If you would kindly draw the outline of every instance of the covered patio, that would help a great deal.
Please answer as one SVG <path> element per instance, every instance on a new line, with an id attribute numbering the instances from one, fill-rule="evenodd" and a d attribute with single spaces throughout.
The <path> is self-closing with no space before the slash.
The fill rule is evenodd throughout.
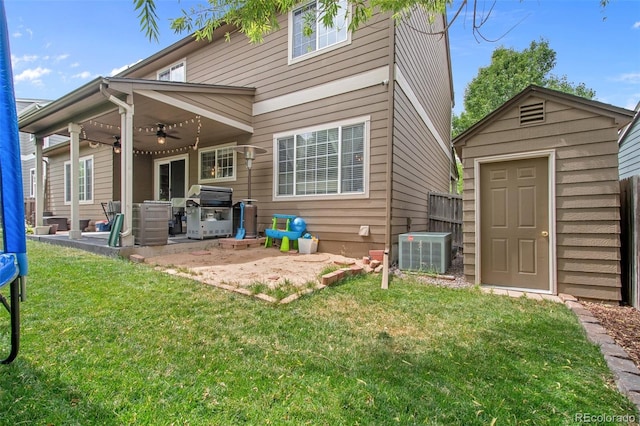
<path id="1" fill-rule="evenodd" d="M 55 151 L 56 155 L 68 155 L 70 178 L 67 184 L 70 227 L 68 235 L 58 237 L 73 240 L 82 240 L 79 178 L 80 143 L 88 143 L 90 147 L 108 146 L 113 149 L 113 172 L 95 177 L 95 184 L 110 185 L 113 195 L 112 200 L 93 200 L 93 204 L 120 199 L 124 220 L 120 239 L 122 248 L 135 246 L 132 232 L 133 204 L 149 199 L 170 201 L 175 198 L 185 198 L 189 181 L 197 182 L 196 171 L 189 169 L 188 160 L 182 175 L 172 181 L 161 182 L 158 173 L 148 167 L 136 168 L 134 158 L 150 158 L 147 163 L 179 154 L 186 155 L 204 146 L 211 146 L 232 140 L 244 141 L 249 139 L 253 133 L 252 109 L 255 89 L 251 88 L 112 77 L 99 77 L 73 92 L 40 108 L 34 108 L 19 118 L 19 131 L 32 134 L 35 146 L 36 225 L 42 225 L 45 208 L 44 158 L 47 153 Z M 45 137 L 58 134 L 69 138 L 68 142 L 45 149 Z"/>

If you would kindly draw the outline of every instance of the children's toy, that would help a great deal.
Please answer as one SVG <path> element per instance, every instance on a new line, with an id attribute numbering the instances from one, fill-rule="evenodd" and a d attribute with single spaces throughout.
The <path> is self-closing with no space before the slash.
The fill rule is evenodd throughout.
<path id="1" fill-rule="evenodd" d="M 275 239 L 281 240 L 280 249 L 283 253 L 289 251 L 290 247 L 290 241 L 293 241 L 294 249 L 297 249 L 298 239 L 306 231 L 306 222 L 301 218 L 294 216 L 296 215 L 278 214 L 274 214 L 272 217 L 272 225 L 271 229 L 266 229 L 265 232 L 266 236 L 265 247 L 271 247 Z M 278 220 L 285 219 L 285 225 L 284 229 L 278 229 Z"/>

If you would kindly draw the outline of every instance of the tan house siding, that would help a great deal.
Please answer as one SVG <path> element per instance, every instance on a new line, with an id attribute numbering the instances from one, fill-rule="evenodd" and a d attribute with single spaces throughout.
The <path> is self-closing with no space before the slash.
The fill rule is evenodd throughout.
<path id="1" fill-rule="evenodd" d="M 362 117 L 369 117 L 369 195 L 366 199 L 361 195 L 342 197 L 298 197 L 294 200 L 278 199 L 273 194 L 275 164 L 272 155 L 265 155 L 258 158 L 252 171 L 252 197 L 258 200 L 259 223 L 268 227 L 272 213 L 294 213 L 306 219 L 308 231 L 320 237 L 322 251 L 364 254 L 371 248 L 379 248 L 384 246 L 385 217 L 384 212 L 386 194 L 385 190 L 387 112 L 387 86 L 380 85 L 366 89 L 260 115 L 255 117 L 255 133 L 252 139 L 252 144 L 265 148 L 269 153 L 273 152 L 275 134 Z M 246 169 L 243 164 L 239 169 L 238 181 L 243 183 L 233 193 L 236 200 L 246 197 Z M 371 230 L 369 238 L 357 236 L 361 225 L 369 225 Z"/>
<path id="2" fill-rule="evenodd" d="M 612 118 L 567 104 L 531 97 L 523 100 L 520 104 L 527 104 L 539 101 L 545 102 L 545 122 L 538 125 L 520 127 L 518 106 L 506 111 L 468 140 L 462 151 L 464 170 L 463 218 L 464 222 L 464 258 L 466 279 L 476 283 L 479 278 L 475 276 L 475 201 L 474 160 L 478 158 L 542 150 L 555 150 L 556 156 L 556 228 L 557 292 L 572 294 L 579 297 L 612 300 L 620 300 L 620 237 L 619 194 L 617 152 L 617 136 L 618 126 Z"/>
<path id="3" fill-rule="evenodd" d="M 450 171 L 449 164 L 449 159 L 433 137 L 424 137 L 430 133 L 400 88 L 396 92 L 396 109 L 394 126 L 393 179 L 392 208 L 393 224 L 392 235 L 413 231 L 427 231 L 427 204 L 429 191 L 448 192 Z"/>
<path id="4" fill-rule="evenodd" d="M 232 34 L 230 40 L 216 39 L 208 45 L 193 52 L 186 57 L 187 82 L 247 87 L 256 87 L 255 102 L 294 92 L 388 65 L 389 46 L 387 40 L 387 31 L 380 28 L 390 25 L 392 21 L 383 15 L 377 14 L 370 20 L 377 25 L 366 25 L 353 34 L 351 44 L 318 55 L 289 65 L 288 60 L 288 19 L 286 15 L 279 17 L 280 30 L 266 36 L 262 44 L 249 44 L 245 36 L 236 32 Z M 159 69 L 139 77 L 155 79 Z"/>
<path id="5" fill-rule="evenodd" d="M 91 148 L 83 142 L 79 154 L 80 158 L 93 155 L 93 179 L 93 201 L 88 204 L 81 203 L 79 210 L 81 219 L 100 220 L 106 220 L 102 207 L 100 203 L 112 200 L 113 152 L 109 146 L 101 145 L 97 148 Z M 47 208 L 56 216 L 62 216 L 70 218 L 71 206 L 64 203 L 64 164 L 69 158 L 68 144 L 67 149 L 58 151 L 48 156 L 49 166 L 49 171 L 47 188 L 48 192 L 45 197 L 48 201 Z"/>
<path id="6" fill-rule="evenodd" d="M 406 21 L 398 25 L 396 31 L 396 44 L 395 61 L 398 68 L 410 84 L 419 101 L 441 137 L 448 145 L 450 141 L 451 123 L 451 112 L 453 104 L 453 95 L 450 76 L 450 65 L 448 43 L 448 35 L 439 33 L 444 29 L 444 16 L 437 16 L 433 24 L 429 23 L 424 13 L 416 9 Z"/>
<path id="7" fill-rule="evenodd" d="M 396 27 L 396 42 L 395 60 L 399 81 L 395 86 L 394 101 L 394 123 L 392 213 L 392 242 L 397 245 L 397 234 L 413 231 L 427 231 L 428 191 L 448 192 L 451 172 L 450 135 L 452 96 L 450 81 L 447 40 L 445 36 L 426 33 L 442 31 L 444 17 L 438 17 L 433 25 L 429 24 L 426 16 L 417 12 Z M 431 123 L 430 129 L 425 120 Z M 416 108 L 423 108 L 420 113 Z"/>

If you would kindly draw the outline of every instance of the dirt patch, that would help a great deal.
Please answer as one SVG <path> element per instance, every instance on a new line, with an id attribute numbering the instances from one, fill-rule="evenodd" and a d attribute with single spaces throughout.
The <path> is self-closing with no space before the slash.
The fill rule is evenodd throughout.
<path id="1" fill-rule="evenodd" d="M 639 369 L 640 367 L 640 312 L 633 307 L 612 305 L 589 302 L 582 302 L 585 307 L 595 316 L 608 333 L 616 342 L 620 346 L 624 349 Z"/>
<path id="2" fill-rule="evenodd" d="M 321 273 L 331 268 L 338 268 L 358 264 L 356 259 L 328 253 L 300 254 L 296 252 L 282 253 L 276 248 L 257 247 L 238 250 L 226 249 L 216 247 L 211 249 L 146 258 L 145 262 L 170 271 L 186 274 L 202 282 L 217 285 L 224 284 L 245 287 L 259 282 L 273 288 L 286 284 L 302 286 L 310 282 L 319 282 Z"/>

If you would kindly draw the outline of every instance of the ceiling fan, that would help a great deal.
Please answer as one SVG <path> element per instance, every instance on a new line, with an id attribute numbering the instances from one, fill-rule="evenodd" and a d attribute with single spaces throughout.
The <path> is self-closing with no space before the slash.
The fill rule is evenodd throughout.
<path id="1" fill-rule="evenodd" d="M 157 140 L 158 144 L 163 145 L 166 143 L 166 139 L 168 138 L 177 139 L 181 139 L 180 137 L 174 136 L 165 132 L 165 124 L 159 123 L 158 122 L 157 127 L 158 129 L 156 133 Z"/>

